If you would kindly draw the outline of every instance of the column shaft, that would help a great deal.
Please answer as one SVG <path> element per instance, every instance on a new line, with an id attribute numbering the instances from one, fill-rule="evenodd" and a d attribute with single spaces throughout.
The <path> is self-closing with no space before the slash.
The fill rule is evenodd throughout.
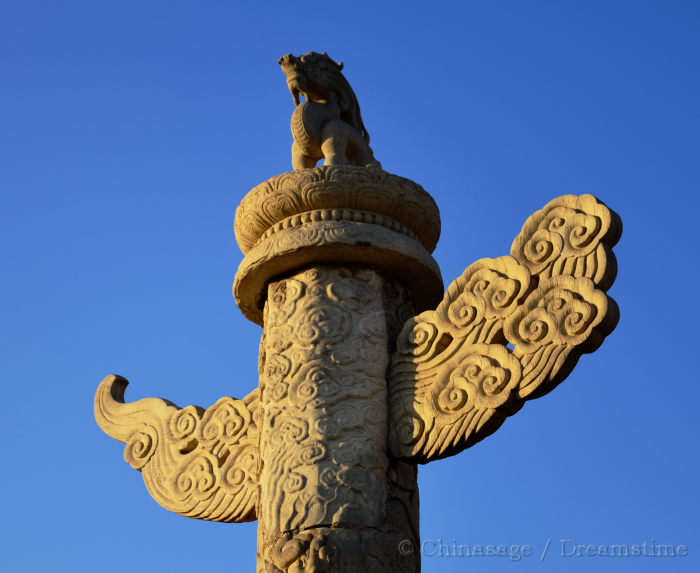
<path id="1" fill-rule="evenodd" d="M 405 548 L 418 546 L 418 502 L 415 467 L 390 460 L 387 455 L 387 367 L 397 325 L 414 311 L 405 290 L 394 280 L 371 268 L 317 265 L 270 284 L 264 312 L 265 330 L 261 344 L 260 382 L 263 417 L 260 446 L 262 468 L 260 482 L 258 571 L 417 571 L 417 555 Z"/>

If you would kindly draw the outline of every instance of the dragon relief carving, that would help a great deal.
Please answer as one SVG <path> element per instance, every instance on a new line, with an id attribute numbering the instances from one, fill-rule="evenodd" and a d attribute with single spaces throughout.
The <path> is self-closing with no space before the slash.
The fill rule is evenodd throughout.
<path id="1" fill-rule="evenodd" d="M 310 52 L 298 57 L 288 54 L 280 58 L 279 62 L 287 78 L 287 83 L 295 104 L 291 120 L 291 127 L 294 140 L 292 147 L 292 165 L 295 170 L 315 167 L 318 160 L 325 158 L 325 165 L 354 165 L 381 168 L 369 145 L 370 138 L 362 120 L 359 104 L 353 90 L 341 72 L 344 63 L 336 63 L 325 53 Z M 302 103 L 300 96 L 306 98 Z"/>
<path id="2" fill-rule="evenodd" d="M 594 351 L 614 328 L 619 316 L 616 304 L 605 293 L 616 276 L 616 263 L 611 248 L 621 235 L 621 219 L 591 195 L 568 195 L 556 198 L 526 221 L 508 256 L 476 261 L 450 285 L 436 310 L 426 311 L 408 321 L 397 339 L 397 350 L 392 357 L 389 379 L 390 451 L 395 457 L 422 463 L 459 453 L 495 431 L 507 417 L 518 411 L 526 400 L 547 394 L 571 372 L 581 354 Z"/>

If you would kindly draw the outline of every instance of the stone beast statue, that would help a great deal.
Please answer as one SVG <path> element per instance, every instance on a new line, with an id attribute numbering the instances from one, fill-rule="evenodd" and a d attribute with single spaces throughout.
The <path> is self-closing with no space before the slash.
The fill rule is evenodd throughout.
<path id="1" fill-rule="evenodd" d="M 291 127 L 294 140 L 292 147 L 292 164 L 294 169 L 313 168 L 318 160 L 325 158 L 324 165 L 353 165 L 382 168 L 369 146 L 369 136 L 363 124 L 357 99 L 351 87 L 341 72 L 344 63 L 336 63 L 325 53 L 310 52 L 299 57 L 287 54 L 278 61 L 281 65 L 296 106 L 291 119 Z M 307 100 L 300 103 L 300 95 Z"/>

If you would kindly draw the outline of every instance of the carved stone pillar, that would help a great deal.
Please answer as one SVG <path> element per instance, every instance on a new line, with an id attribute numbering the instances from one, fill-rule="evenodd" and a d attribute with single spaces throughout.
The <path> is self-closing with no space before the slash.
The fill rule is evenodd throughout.
<path id="1" fill-rule="evenodd" d="M 401 540 L 418 540 L 417 490 L 414 466 L 407 467 L 401 488 L 387 454 L 387 373 L 391 340 L 387 323 L 397 323 L 396 312 L 411 313 L 406 296 L 400 309 L 393 300 L 385 300 L 384 292 L 404 293 L 402 286 L 372 268 L 318 265 L 269 284 L 264 316 L 265 332 L 261 345 L 260 378 L 262 421 L 260 440 L 261 463 L 259 525 L 259 571 L 331 571 L 358 571 L 417 570 L 413 553 L 405 557 L 401 568 L 394 567 Z"/>
<path id="2" fill-rule="evenodd" d="M 260 352 L 260 385 L 241 400 L 225 396 L 206 409 L 191 405 L 183 408 L 157 397 L 125 403 L 126 378 L 110 374 L 100 383 L 95 396 L 95 418 L 105 433 L 125 443 L 124 460 L 141 473 L 148 491 L 161 506 L 186 517 L 230 523 L 259 519 L 257 567 L 260 573 L 335 572 L 417 572 L 420 568 L 416 465 L 457 454 L 493 433 L 527 401 L 547 394 L 566 378 L 582 354 L 595 351 L 619 320 L 617 305 L 605 292 L 615 280 L 616 262 L 612 249 L 623 231 L 619 217 L 591 194 L 558 196 L 528 218 L 507 255 L 475 261 L 444 292 L 439 268 L 431 256 L 440 234 L 440 216 L 434 201 L 418 184 L 383 171 L 373 155 L 354 93 L 340 71 L 344 66 L 321 53 L 280 58 L 296 108 L 292 118 L 294 171 L 274 177 L 251 190 L 236 210 L 236 239 L 244 254 L 234 282 L 234 295 L 243 315 L 264 328 Z M 323 156 L 324 167 L 312 167 Z"/>
<path id="3" fill-rule="evenodd" d="M 399 547 L 419 547 L 417 466 L 392 460 L 388 454 L 387 373 L 398 330 L 415 312 L 414 297 L 427 307 L 440 297 L 442 286 L 437 267 L 418 237 L 422 234 L 432 249 L 439 227 L 438 213 L 431 198 L 417 185 L 382 171 L 353 167 L 326 167 L 281 175 L 255 188 L 242 202 L 236 217 L 237 239 L 247 253 L 238 273 L 234 289 L 239 305 L 249 317 L 265 325 L 260 352 L 260 469 L 258 571 L 419 571 L 419 555 Z M 398 273 L 409 286 L 394 278 Z"/>

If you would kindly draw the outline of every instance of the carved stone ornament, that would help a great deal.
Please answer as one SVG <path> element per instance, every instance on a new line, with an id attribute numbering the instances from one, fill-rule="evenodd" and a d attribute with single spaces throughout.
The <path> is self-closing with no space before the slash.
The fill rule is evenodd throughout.
<path id="1" fill-rule="evenodd" d="M 431 196 L 419 185 L 409 180 L 380 170 L 349 166 L 324 166 L 282 174 L 272 178 L 251 190 L 238 207 L 234 226 L 238 243 L 245 256 L 239 267 L 234 284 L 234 296 L 239 307 L 246 317 L 261 325 L 267 284 L 273 278 L 308 264 L 333 263 L 375 265 L 386 270 L 411 287 L 414 300 L 419 310 L 430 309 L 442 296 L 443 285 L 439 267 L 430 254 L 435 248 L 440 232 L 439 210 Z"/>
<path id="2" fill-rule="evenodd" d="M 325 159 L 325 165 L 354 165 L 381 168 L 379 162 L 375 160 L 369 144 L 370 138 L 362 120 L 359 104 L 353 90 L 341 72 L 344 63 L 335 63 L 325 52 L 321 54 L 310 52 L 299 57 L 288 54 L 280 58 L 279 62 L 287 78 L 287 83 L 294 100 L 295 109 L 292 115 L 291 126 L 294 141 L 292 147 L 292 163 L 294 170 L 314 167 L 319 159 Z M 306 98 L 302 103 L 300 96 Z"/>
<path id="3" fill-rule="evenodd" d="M 141 473 L 148 491 L 157 502 L 167 509 L 184 516 L 205 520 L 228 522 L 244 522 L 256 519 L 255 507 L 258 501 L 258 482 L 259 460 L 258 439 L 259 393 L 257 389 L 241 401 L 226 396 L 206 410 L 196 406 L 179 408 L 167 400 L 149 398 L 124 404 L 123 395 L 128 382 L 120 376 L 110 375 L 101 382 L 95 397 L 95 415 L 98 425 L 110 436 L 125 443 L 124 460 Z"/>
<path id="4" fill-rule="evenodd" d="M 102 430 L 126 444 L 124 459 L 142 474 L 148 491 L 164 508 L 191 518 L 227 522 L 258 520 L 257 572 L 261 573 L 322 572 L 419 572 L 419 546 L 417 465 L 458 453 L 492 433 L 527 401 L 548 393 L 567 376 L 583 353 L 595 351 L 618 322 L 617 304 L 605 294 L 617 274 L 612 248 L 621 235 L 621 219 L 592 195 L 558 197 L 530 217 L 513 243 L 510 255 L 476 261 L 443 292 L 440 270 L 431 255 L 440 234 L 440 214 L 431 196 L 418 184 L 381 170 L 369 150 L 356 142 L 368 142 L 353 92 L 330 57 L 313 53 L 297 58 L 290 55 L 280 59 L 296 104 L 294 171 L 274 177 L 251 190 L 237 209 L 234 232 L 244 255 L 234 283 L 235 300 L 246 317 L 264 327 L 260 348 L 258 387 L 242 400 L 225 397 L 206 410 L 196 406 L 180 408 L 165 400 L 152 398 L 124 403 L 125 378 L 105 377 L 95 395 L 95 416 Z M 323 154 L 325 166 L 313 167 Z M 301 111 L 300 94 L 308 99 Z"/>
<path id="5" fill-rule="evenodd" d="M 425 311 L 407 322 L 399 336 L 389 375 L 390 409 L 390 449 L 392 456 L 421 463 L 455 454 L 493 433 L 507 417 L 520 410 L 524 401 L 547 394 L 569 374 L 582 354 L 594 351 L 618 323 L 618 306 L 604 293 L 616 276 L 616 262 L 611 250 L 621 234 L 621 219 L 591 195 L 559 197 L 529 218 L 512 244 L 511 255 L 477 261 L 449 286 L 443 299 L 434 311 Z"/>

